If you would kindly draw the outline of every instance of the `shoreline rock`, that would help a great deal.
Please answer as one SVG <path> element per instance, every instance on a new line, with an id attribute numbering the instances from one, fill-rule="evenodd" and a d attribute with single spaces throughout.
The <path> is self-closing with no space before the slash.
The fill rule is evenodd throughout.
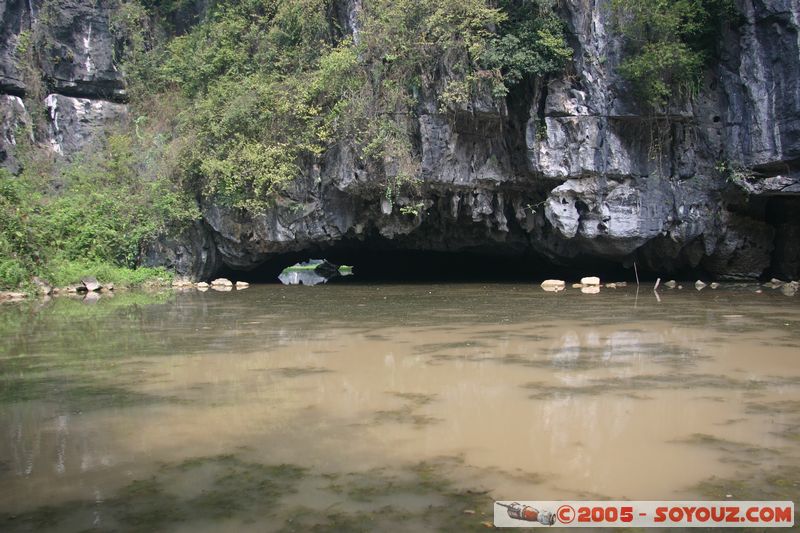
<path id="1" fill-rule="evenodd" d="M 548 292 L 559 292 L 565 290 L 566 286 L 566 282 L 563 280 L 549 279 L 542 282 L 540 286 L 544 290 Z"/>

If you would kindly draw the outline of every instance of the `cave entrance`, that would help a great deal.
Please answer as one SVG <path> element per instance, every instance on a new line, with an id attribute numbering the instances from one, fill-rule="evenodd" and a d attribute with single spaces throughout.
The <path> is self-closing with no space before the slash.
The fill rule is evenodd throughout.
<path id="1" fill-rule="evenodd" d="M 252 270 L 227 270 L 221 275 L 253 283 L 279 283 L 278 276 L 283 269 L 295 263 L 312 259 L 326 259 L 338 265 L 351 265 L 354 269 L 354 276 L 335 279 L 336 283 L 494 282 L 523 282 L 528 283 L 549 278 L 572 280 L 589 275 L 601 275 L 604 279 L 627 280 L 632 274 L 617 264 L 599 262 L 595 259 L 576 260 L 575 264 L 581 265 L 580 269 L 555 263 L 539 255 L 528 253 L 505 253 L 481 251 L 455 251 L 449 252 L 406 249 L 385 249 L 362 246 L 343 245 L 321 250 L 312 250 L 275 256 Z"/>

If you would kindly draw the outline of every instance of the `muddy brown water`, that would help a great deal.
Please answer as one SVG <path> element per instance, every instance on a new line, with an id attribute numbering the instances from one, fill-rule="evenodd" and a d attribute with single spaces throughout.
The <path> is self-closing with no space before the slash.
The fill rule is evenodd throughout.
<path id="1" fill-rule="evenodd" d="M 0 307 L 0 531 L 480 531 L 492 516 L 492 499 L 799 499 L 800 476 L 800 300 L 775 291 L 729 286 L 715 291 L 665 290 L 659 303 L 649 289 L 604 289 L 600 294 L 546 293 L 533 284 L 331 285 L 313 287 L 256 286 L 237 292 L 125 293 L 90 304 L 67 299 Z"/>

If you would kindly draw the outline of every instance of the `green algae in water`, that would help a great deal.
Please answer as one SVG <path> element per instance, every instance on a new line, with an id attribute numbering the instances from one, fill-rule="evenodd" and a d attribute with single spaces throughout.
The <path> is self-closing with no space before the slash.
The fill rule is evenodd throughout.
<path id="1" fill-rule="evenodd" d="M 183 401 L 176 398 L 135 392 L 122 387 L 100 383 L 86 382 L 85 378 L 65 376 L 40 377 L 35 375 L 31 376 L 23 374 L 0 377 L 0 404 L 9 404 L 32 401 L 45 401 L 56 405 L 59 412 L 84 412 L 97 409 L 120 408 L 161 403 L 173 403 Z"/>
<path id="2" fill-rule="evenodd" d="M 712 435 L 701 433 L 696 433 L 686 438 L 673 440 L 672 442 L 678 444 L 683 444 L 704 447 L 715 451 L 721 456 L 720 461 L 723 462 L 758 466 L 763 460 L 772 459 L 781 456 L 778 450 L 720 438 Z"/>
<path id="3" fill-rule="evenodd" d="M 600 395 L 610 393 L 628 393 L 640 391 L 665 390 L 719 389 L 749 391 L 757 391 L 766 389 L 770 385 L 784 384 L 794 386 L 798 384 L 797 378 L 788 378 L 776 377 L 760 380 L 755 379 L 741 380 L 725 376 L 709 374 L 681 374 L 637 375 L 624 378 L 604 378 L 592 379 L 581 385 L 570 386 L 539 382 L 527 383 L 524 388 L 536 391 L 529 398 L 536 399 L 548 399 L 576 395 Z"/>
<path id="4" fill-rule="evenodd" d="M 286 367 L 273 369 L 269 369 L 268 372 L 287 378 L 294 378 L 309 375 L 329 373 L 333 371 L 329 369 L 320 367 L 306 366 L 308 367 Z"/>
<path id="5" fill-rule="evenodd" d="M 134 480 L 100 505 L 108 522 L 115 524 L 114 530 L 144 532 L 161 530 L 173 524 L 200 520 L 212 522 L 234 517 L 255 519 L 262 516 L 285 495 L 294 491 L 296 483 L 306 476 L 306 469 L 287 464 L 269 465 L 244 461 L 232 455 L 200 457 L 173 464 L 163 464 L 155 475 L 145 479 Z M 97 510 L 97 503 L 88 501 L 74 501 L 58 506 L 44 506 L 18 516 L 0 515 L 0 529 L 11 531 L 37 531 L 67 523 L 81 524 L 87 529 L 91 528 L 93 511 Z"/>
<path id="6" fill-rule="evenodd" d="M 734 499 L 739 500 L 755 500 L 800 501 L 800 466 L 792 464 L 786 464 L 766 471 L 760 471 L 744 473 L 734 477 L 712 477 L 695 485 L 691 490 L 705 499 L 716 500 Z"/>
<path id="7" fill-rule="evenodd" d="M 436 399 L 435 395 L 417 393 L 399 392 L 393 392 L 392 395 L 407 402 L 406 404 L 396 409 L 382 410 L 375 412 L 372 420 L 376 423 L 390 423 L 411 424 L 418 427 L 426 426 L 432 424 L 443 421 L 440 419 L 415 412 L 420 408 L 431 403 Z"/>
<path id="8" fill-rule="evenodd" d="M 398 524 L 409 524 L 413 530 L 430 529 L 461 531 L 481 531 L 481 522 L 491 519 L 493 499 L 483 490 L 467 490 L 457 487 L 445 474 L 458 459 L 448 458 L 409 465 L 401 470 L 375 469 L 367 472 L 346 474 L 314 474 L 299 466 L 287 464 L 269 465 L 245 461 L 232 454 L 193 458 L 177 463 L 163 464 L 154 476 L 132 482 L 101 503 L 86 501 L 69 502 L 57 507 L 42 507 L 18 516 L 0 515 L 0 527 L 5 531 L 40 531 L 59 528 L 66 524 L 75 524 L 78 529 L 91 529 L 95 512 L 102 512 L 105 530 L 140 532 L 165 530 L 178 524 L 188 528 L 193 524 L 220 524 L 233 519 L 241 523 L 255 523 L 266 520 L 282 531 L 372 531 L 397 529 Z M 347 502 L 366 504 L 367 508 L 338 507 L 314 508 L 312 500 L 306 505 L 282 505 L 282 499 L 296 491 L 298 483 L 309 478 L 314 484 Z M 412 495 L 418 503 L 409 507 L 391 501 L 407 501 Z M 466 509 L 475 510 L 475 515 L 464 515 Z"/>

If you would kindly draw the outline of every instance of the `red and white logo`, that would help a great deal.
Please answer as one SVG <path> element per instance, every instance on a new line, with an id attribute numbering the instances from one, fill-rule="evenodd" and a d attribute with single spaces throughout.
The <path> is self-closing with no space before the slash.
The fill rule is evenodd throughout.
<path id="1" fill-rule="evenodd" d="M 494 526 L 499 527 L 657 527 L 762 527 L 794 527 L 794 503 L 790 501 L 496 501 L 494 508 Z"/>

